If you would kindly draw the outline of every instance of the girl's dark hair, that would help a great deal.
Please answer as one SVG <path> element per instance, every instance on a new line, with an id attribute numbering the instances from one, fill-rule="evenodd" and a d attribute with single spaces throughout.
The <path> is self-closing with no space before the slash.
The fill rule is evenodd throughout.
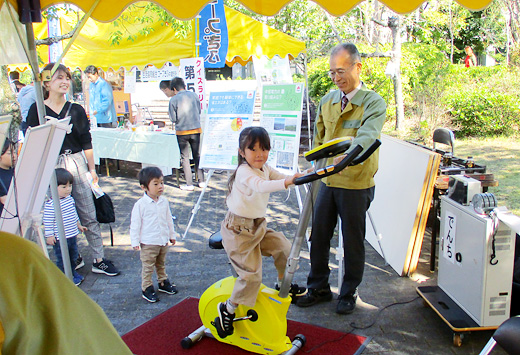
<path id="1" fill-rule="evenodd" d="M 73 184 L 73 175 L 67 170 L 63 168 L 56 168 L 55 170 L 57 182 L 57 185 L 65 185 L 68 183 Z"/>
<path id="2" fill-rule="evenodd" d="M 263 150 L 271 150 L 270 138 L 268 132 L 262 127 L 255 126 L 251 126 L 243 129 L 239 137 L 239 142 L 238 163 L 237 168 L 234 172 L 229 179 L 228 184 L 228 194 L 230 193 L 235 179 L 238 168 L 241 164 L 247 163 L 246 159 L 239 153 L 241 152 L 245 153 L 246 148 L 252 149 L 258 141 L 260 146 Z"/>
<path id="3" fill-rule="evenodd" d="M 2 148 L 1 154 L 0 155 L 4 155 L 12 144 L 14 147 L 14 143 L 9 139 L 7 137 Z"/>
<path id="4" fill-rule="evenodd" d="M 56 70 L 52 75 L 52 76 L 56 73 L 60 71 L 64 72 L 70 80 L 71 78 L 72 80 L 72 76 L 69 70 L 65 65 L 61 64 L 59 64 Z M 50 70 L 54 67 L 55 63 L 48 63 L 42 70 L 42 72 L 46 70 Z M 44 99 L 46 99 L 49 97 L 49 93 L 45 86 L 46 85 L 43 85 L 43 89 Z"/>
<path id="5" fill-rule="evenodd" d="M 157 167 L 146 167 L 142 169 L 141 169 L 138 175 L 139 183 L 139 184 L 148 188 L 149 185 L 151 181 L 155 178 L 159 178 L 163 177 L 162 171 Z"/>

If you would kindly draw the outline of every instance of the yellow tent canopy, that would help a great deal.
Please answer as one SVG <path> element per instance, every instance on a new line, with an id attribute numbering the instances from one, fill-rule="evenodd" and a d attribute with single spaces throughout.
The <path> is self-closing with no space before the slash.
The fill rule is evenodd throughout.
<path id="1" fill-rule="evenodd" d="M 142 68 L 150 63 L 160 69 L 167 61 L 179 66 L 180 59 L 195 57 L 195 34 L 193 30 L 184 38 L 175 38 L 172 30 L 161 25 L 159 21 L 146 25 L 153 28 L 152 32 L 146 36 L 139 36 L 133 41 L 123 40 L 120 45 L 110 45 L 109 40 L 110 34 L 117 30 L 112 24 L 99 22 L 89 19 L 67 53 L 64 58 L 64 64 L 72 68 L 79 67 L 84 69 L 88 64 L 93 64 L 105 70 L 110 67 L 117 69 L 121 67 L 130 68 L 134 66 Z M 225 13 L 227 21 L 229 42 L 226 63 L 230 66 L 236 62 L 243 64 L 251 60 L 253 55 L 259 57 L 265 55 L 270 58 L 276 55 L 283 57 L 288 55 L 292 58 L 305 51 L 305 43 L 266 25 L 230 8 L 225 7 Z M 75 16 L 61 17 L 61 34 L 70 32 L 75 22 Z M 143 16 L 143 9 L 139 8 L 132 11 L 125 9 L 126 15 L 138 18 Z M 130 32 L 134 34 L 145 25 L 139 24 L 126 26 Z M 64 47 L 68 41 L 64 40 Z"/>
<path id="2" fill-rule="evenodd" d="M 139 36 L 133 41 L 122 40 L 120 45 L 111 45 L 109 40 L 111 33 L 119 30 L 110 23 L 101 23 L 89 18 L 63 59 L 63 63 L 70 68 L 78 67 L 83 69 L 88 65 L 93 64 L 105 70 L 109 68 L 118 69 L 122 67 L 129 69 L 135 66 L 142 68 L 150 64 L 160 69 L 166 61 L 178 66 L 180 59 L 195 57 L 195 35 L 194 31 L 189 32 L 185 38 L 176 38 L 174 31 L 161 25 L 159 21 L 147 25 L 154 30 L 146 36 Z M 252 56 L 260 57 L 264 55 L 271 58 L 278 54 L 282 58 L 288 55 L 290 59 L 305 51 L 305 43 L 266 25 L 230 8 L 225 7 L 225 12 L 228 28 L 228 51 L 226 59 L 226 63 L 230 66 L 237 62 L 243 65 L 252 60 Z M 65 34 L 72 31 L 77 21 L 75 14 L 71 13 L 60 16 L 61 33 Z M 48 37 L 47 22 L 33 24 L 36 39 L 42 39 Z M 142 18 L 145 12 L 141 7 L 133 10 L 126 9 L 124 15 L 134 18 Z M 48 46 L 37 46 L 40 58 L 45 62 L 49 62 Z M 125 25 L 129 32 L 135 34 L 145 25 L 136 22 L 136 24 Z M 11 70 L 24 71 L 28 65 L 10 65 Z M 63 40 L 63 47 L 67 46 L 68 40 Z"/>
<path id="3" fill-rule="evenodd" d="M 210 2 L 209 0 L 192 0 L 188 3 L 184 0 L 154 0 L 154 2 L 161 6 L 175 17 L 184 20 L 190 19 L 197 15 L 206 4 Z M 101 0 L 92 13 L 91 17 L 101 22 L 108 22 L 112 21 L 120 15 L 122 11 L 136 0 Z M 292 0 L 237 0 L 244 5 L 244 6 L 258 14 L 269 16 L 275 15 L 278 12 Z M 346 13 L 361 2 L 358 0 L 316 0 L 316 2 L 332 15 L 336 16 L 340 16 Z M 411 12 L 420 6 L 426 0 L 382 0 L 381 2 L 396 12 L 401 13 L 407 13 Z M 65 2 L 74 4 L 86 12 L 89 11 L 97 0 L 40 0 L 42 9 Z M 492 0 L 457 0 L 458 3 L 467 8 L 473 10 L 480 10 L 486 7 Z M 17 8 L 17 0 L 8 0 L 11 4 Z"/>

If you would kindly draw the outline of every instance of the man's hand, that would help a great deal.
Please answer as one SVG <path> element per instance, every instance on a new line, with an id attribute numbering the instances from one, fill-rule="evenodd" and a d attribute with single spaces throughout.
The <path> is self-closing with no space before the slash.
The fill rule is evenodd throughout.
<path id="1" fill-rule="evenodd" d="M 138 250 L 141 248 L 138 246 L 133 247 L 134 250 Z"/>
<path id="2" fill-rule="evenodd" d="M 176 239 L 171 238 L 170 241 L 170 242 L 172 246 L 176 244 Z"/>
<path id="3" fill-rule="evenodd" d="M 346 154 L 338 156 L 333 159 L 333 164 L 336 165 L 340 163 L 346 156 Z M 344 168 L 346 169 L 341 170 L 338 174 L 342 175 L 341 174 L 349 167 Z"/>
<path id="4" fill-rule="evenodd" d="M 55 236 L 50 236 L 52 237 L 46 237 L 46 244 L 49 245 L 55 245 L 56 241 L 56 240 Z"/>

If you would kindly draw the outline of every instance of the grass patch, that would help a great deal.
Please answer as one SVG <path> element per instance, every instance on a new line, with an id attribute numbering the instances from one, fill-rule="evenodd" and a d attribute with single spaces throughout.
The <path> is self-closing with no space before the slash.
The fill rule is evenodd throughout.
<path id="1" fill-rule="evenodd" d="M 490 187 L 488 191 L 494 194 L 498 201 L 498 205 L 506 207 L 515 214 L 520 216 L 520 139 L 512 137 L 507 138 L 498 137 L 494 138 L 473 138 L 457 139 L 455 142 L 455 156 L 462 158 L 469 156 L 473 156 L 475 162 L 480 165 L 485 165 L 487 169 L 486 172 L 494 174 L 495 178 L 499 183 L 499 187 Z"/>

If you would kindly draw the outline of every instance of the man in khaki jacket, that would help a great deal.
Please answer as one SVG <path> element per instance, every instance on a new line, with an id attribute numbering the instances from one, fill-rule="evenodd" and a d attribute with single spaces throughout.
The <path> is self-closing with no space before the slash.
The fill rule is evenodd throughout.
<path id="1" fill-rule="evenodd" d="M 341 219 L 344 250 L 344 275 L 336 309 L 338 314 L 349 314 L 355 309 L 357 295 L 357 288 L 362 281 L 365 258 L 364 244 L 366 224 L 366 213 L 374 197 L 375 187 L 374 176 L 378 168 L 379 151 L 375 151 L 364 163 L 347 168 L 339 174 L 333 175 L 323 179 L 315 204 L 311 237 L 311 250 L 310 254 L 311 268 L 307 281 L 308 293 L 297 301 L 299 307 L 308 307 L 320 302 L 333 300 L 329 282 L 329 257 L 330 243 L 337 221 L 338 214 Z M 349 136 L 354 138 L 350 150 L 360 144 L 365 150 L 379 137 L 386 117 L 386 104 L 381 96 L 367 88 L 360 80 L 362 64 L 360 55 L 355 45 L 350 43 L 342 43 L 331 51 L 329 75 L 338 88 L 323 97 L 318 108 L 313 143 L 315 147 L 334 138 Z M 333 162 L 338 163 L 343 157 L 336 157 Z"/>

